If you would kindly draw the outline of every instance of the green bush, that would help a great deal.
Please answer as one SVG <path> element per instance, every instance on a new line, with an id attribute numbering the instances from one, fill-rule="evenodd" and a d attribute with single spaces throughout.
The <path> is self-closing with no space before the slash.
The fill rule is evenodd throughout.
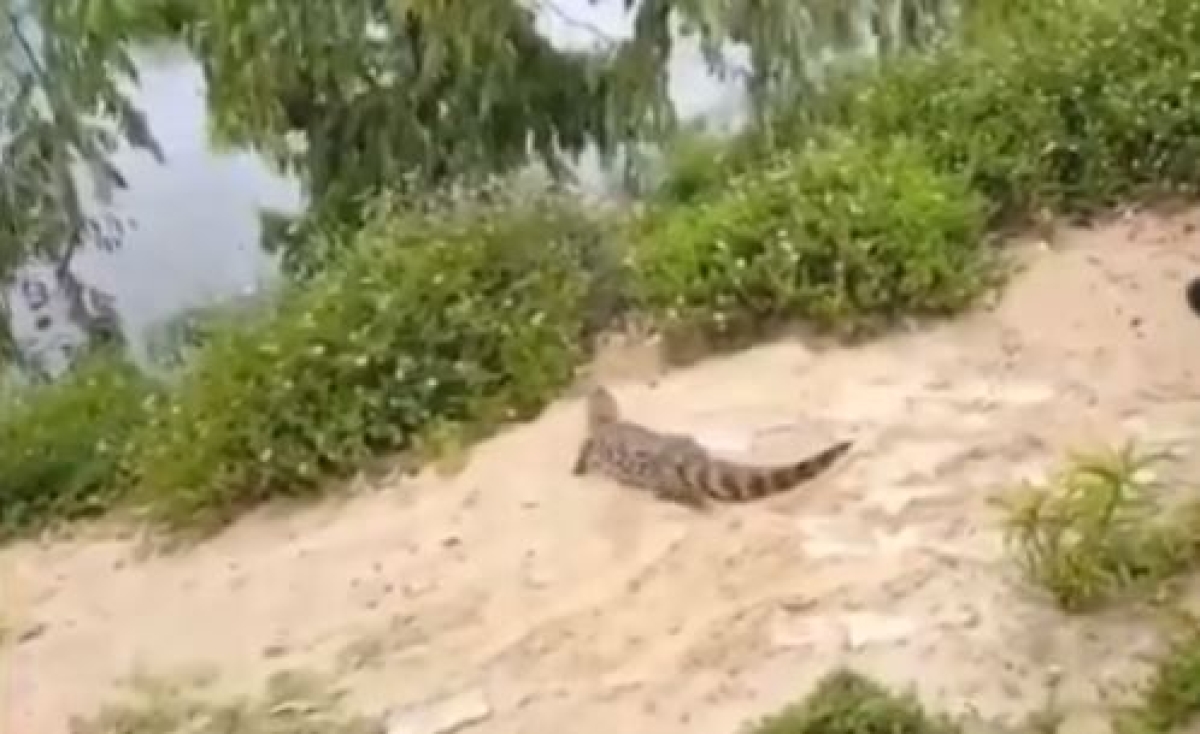
<path id="1" fill-rule="evenodd" d="M 989 258 L 983 244 L 983 205 L 959 177 L 934 171 L 917 146 L 898 138 L 857 138 L 831 132 L 799 150 L 781 154 L 758 170 L 745 172 L 729 182 L 722 193 L 681 206 L 654 206 L 636 225 L 628 259 L 640 303 L 658 316 L 669 332 L 694 334 L 709 340 L 745 339 L 780 321 L 802 318 L 819 325 L 851 333 L 903 314 L 942 314 L 965 306 L 987 281 Z"/>
<path id="2" fill-rule="evenodd" d="M 806 698 L 765 719 L 750 729 L 750 734 L 958 734 L 962 730 L 945 716 L 931 714 L 911 695 L 896 695 L 872 680 L 850 670 L 840 669 L 826 675 Z"/>
<path id="3" fill-rule="evenodd" d="M 421 447 L 423 441 L 449 430 L 477 433 L 502 421 L 530 416 L 570 381 L 581 356 L 584 318 L 589 296 L 585 251 L 597 242 L 597 223 L 569 205 L 536 197 L 520 204 L 501 202 L 420 213 L 384 204 L 334 267 L 284 296 L 276 309 L 253 323 L 212 336 L 182 379 L 171 402 L 144 431 L 132 462 L 144 500 L 158 517 L 174 525 L 227 518 L 237 508 L 272 496 L 311 492 L 323 478 L 346 475 L 372 455 Z"/>
<path id="4" fill-rule="evenodd" d="M 79 365 L 61 380 L 23 391 L 0 407 L 0 535 L 28 532 L 45 526 L 48 522 L 78 518 L 108 509 L 120 491 L 120 462 L 129 436 L 144 419 L 155 387 L 132 366 L 119 359 L 98 355 Z"/>
<path id="5" fill-rule="evenodd" d="M 723 185 L 727 178 L 730 161 L 737 161 L 737 151 L 726 139 L 702 130 L 684 129 L 674 134 L 664 145 L 662 162 L 664 178 L 650 190 L 651 199 L 654 203 L 684 205 L 691 203 Z"/>
<path id="6" fill-rule="evenodd" d="M 779 320 L 801 319 L 851 333 L 901 314 L 948 313 L 965 306 L 987 281 L 990 259 L 981 246 L 983 230 L 1021 222 L 1041 211 L 1087 216 L 1126 200 L 1193 191 L 1200 180 L 1200 4 L 1179 0 L 1142 3 L 1089 0 L 1049 0 L 1044 3 L 1021 2 L 1019 12 L 988 2 L 973 5 L 959 37 L 932 54 L 903 56 L 835 78 L 824 92 L 777 111 L 772 122 L 714 149 L 710 143 L 675 157 L 650 211 L 635 228 L 631 265 L 641 300 L 672 330 L 705 341 L 745 341 Z"/>
<path id="7" fill-rule="evenodd" d="M 1128 198 L 1192 185 L 1198 169 L 1200 109 L 1195 105 L 1200 84 L 1195 72 L 1200 69 L 1200 11 L 1194 4 L 1164 0 L 1137 6 L 1088 2 L 1052 3 L 1041 9 L 1043 24 L 1031 32 L 1032 22 L 1022 23 L 1003 39 L 925 63 L 914 63 L 891 78 L 886 74 L 844 109 L 845 118 L 869 134 L 900 129 L 921 138 L 941 166 L 965 170 L 980 191 L 990 198 L 998 216 L 1020 215 L 1035 206 L 1088 214 Z"/>
<path id="8" fill-rule="evenodd" d="M 1126 199 L 1193 190 L 1200 174 L 1200 5 L 1186 0 L 1155 0 L 1148 2 L 1085 0 L 1048 0 L 1003 11 L 1002 22 L 991 16 L 977 19 L 966 38 L 930 55 L 887 60 L 886 66 L 863 70 L 834 81 L 826 93 L 781 110 L 770 129 L 751 131 L 740 144 L 743 167 L 753 167 L 770 148 L 801 145 L 824 126 L 834 125 L 858 137 L 906 136 L 922 148 L 938 170 L 962 173 L 988 201 L 993 224 L 1019 220 L 1041 206 L 1060 213 L 1088 215 Z M 998 12 L 1001 4 L 978 4 Z"/>

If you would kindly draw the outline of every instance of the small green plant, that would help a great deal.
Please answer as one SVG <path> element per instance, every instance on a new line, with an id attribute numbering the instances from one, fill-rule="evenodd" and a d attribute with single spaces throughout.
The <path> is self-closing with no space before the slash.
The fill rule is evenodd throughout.
<path id="1" fill-rule="evenodd" d="M 1115 730 L 1120 734 L 1165 734 L 1183 729 L 1193 723 L 1200 712 L 1200 628 L 1193 622 L 1184 634 L 1175 639 L 1144 685 L 1138 703 L 1118 712 L 1115 721 Z"/>
<path id="2" fill-rule="evenodd" d="M 1118 449 L 1075 455 L 1044 484 L 1027 484 L 1002 499 L 1008 546 L 1025 573 L 1036 583 L 1046 588 L 1066 611 L 1085 611 L 1131 588 L 1157 584 L 1181 570 L 1193 557 L 1187 525 L 1165 518 L 1155 495 L 1162 488 L 1152 471 L 1166 456 L 1138 450 L 1132 443 Z"/>
<path id="3" fill-rule="evenodd" d="M 748 734 L 958 734 L 962 730 L 947 717 L 928 713 L 914 695 L 897 695 L 875 682 L 851 670 L 839 669 L 824 676 L 807 697 L 749 727 Z"/>
<path id="4" fill-rule="evenodd" d="M 125 700 L 105 706 L 97 714 L 73 720 L 71 734 L 383 734 L 385 727 L 379 719 L 353 715 L 344 710 L 344 693 L 319 676 L 286 671 L 271 677 L 262 695 L 252 698 L 222 700 L 207 689 L 212 681 L 196 676 L 156 677 L 140 676 L 130 681 L 131 695 Z"/>
<path id="5" fill-rule="evenodd" d="M 982 202 L 957 176 L 938 173 L 930 167 L 918 147 L 904 139 L 861 139 L 832 132 L 798 151 L 782 154 L 765 167 L 730 180 L 722 194 L 680 206 L 654 206 L 634 227 L 634 242 L 627 257 L 640 303 L 656 315 L 668 333 L 694 334 L 714 343 L 746 340 L 781 322 L 799 320 L 843 332 L 860 332 L 903 315 L 951 313 L 969 304 L 989 282 L 992 261 L 984 245 Z"/>
<path id="6" fill-rule="evenodd" d="M 149 406 L 158 389 L 132 365 L 112 355 L 96 354 L 57 381 L 29 388 L 6 400 L 0 408 L 0 534 L 5 536 L 37 530 L 53 522 L 74 519 L 106 511 L 121 493 L 120 468 L 129 437 L 146 418 Z"/>
<path id="7" fill-rule="evenodd" d="M 452 444 L 476 438 L 499 423 L 531 416 L 571 380 L 584 352 L 584 319 L 590 291 L 584 252 L 599 238 L 595 221 L 564 201 L 534 196 L 519 202 L 505 199 L 419 211 L 383 200 L 350 250 L 327 271 L 283 294 L 278 306 L 246 325 L 214 331 L 168 401 L 139 435 L 130 465 L 138 479 L 138 499 L 169 526 L 201 530 L 232 517 L 237 510 L 269 498 L 314 493 L 325 480 L 350 474 L 375 456 Z"/>

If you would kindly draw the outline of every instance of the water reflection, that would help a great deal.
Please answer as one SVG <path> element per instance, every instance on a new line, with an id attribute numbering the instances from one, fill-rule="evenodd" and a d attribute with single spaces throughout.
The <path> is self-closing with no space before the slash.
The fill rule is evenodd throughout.
<path id="1" fill-rule="evenodd" d="M 129 181 L 129 189 L 114 192 L 115 223 L 105 228 L 125 228 L 122 246 L 109 253 L 93 246 L 75 256 L 74 269 L 85 282 L 111 295 L 136 359 L 146 361 L 148 330 L 188 308 L 252 295 L 268 287 L 279 277 L 275 260 L 259 248 L 258 207 L 297 211 L 302 203 L 296 182 L 274 174 L 257 156 L 247 153 L 217 153 L 209 150 L 206 135 L 207 118 L 201 69 L 179 46 L 164 45 L 141 49 L 134 55 L 142 77 L 135 95 L 167 157 L 164 165 L 142 152 L 122 151 L 114 161 Z M 52 297 L 54 284 L 47 267 L 35 264 L 25 269 L 10 295 L 17 338 L 53 372 L 62 367 L 78 335 L 61 297 Z M 670 64 L 672 97 L 684 117 L 704 116 L 726 125 L 740 123 L 745 109 L 744 96 L 737 82 L 722 82 L 709 75 L 695 44 L 679 43 Z M 609 0 L 594 5 L 588 0 L 557 0 L 555 10 L 543 9 L 540 27 L 550 38 L 566 46 L 592 45 L 630 33 L 623 0 Z M 603 172 L 595 156 L 585 156 L 577 168 L 586 190 L 612 190 L 612 176 Z"/>

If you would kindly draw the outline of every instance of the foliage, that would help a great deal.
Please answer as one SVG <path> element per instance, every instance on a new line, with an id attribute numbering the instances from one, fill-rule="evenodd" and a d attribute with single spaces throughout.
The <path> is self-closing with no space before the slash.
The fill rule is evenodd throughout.
<path id="1" fill-rule="evenodd" d="M 186 32 L 189 26 L 200 21 L 204 5 L 203 0 L 115 0 L 93 9 L 95 20 L 108 26 L 120 26 L 123 32 L 137 41 L 145 42 L 178 36 Z"/>
<path id="2" fill-rule="evenodd" d="M 1162 488 L 1151 471 L 1165 458 L 1161 454 L 1142 452 L 1130 443 L 1118 450 L 1076 455 L 1044 484 L 1026 484 L 1000 502 L 1006 514 L 1007 541 L 1023 571 L 1035 582 L 1046 588 L 1066 611 L 1083 611 L 1134 587 L 1157 583 L 1179 571 L 1192 560 L 1194 550 L 1186 523 L 1165 519 L 1154 495 Z M 1191 513 L 1180 513 L 1177 518 L 1189 518 Z"/>
<path id="3" fill-rule="evenodd" d="M 0 417 L 0 535 L 34 530 L 52 521 L 67 520 L 106 510 L 112 503 L 118 488 L 120 463 L 125 440 L 143 419 L 155 388 L 124 360 L 100 353 L 75 367 L 67 376 L 54 383 L 36 386 L 4 402 Z"/>
<path id="4" fill-rule="evenodd" d="M 1174 640 L 1143 687 L 1139 703 L 1118 713 L 1114 729 L 1121 734 L 1164 734 L 1185 730 L 1200 714 L 1200 629 L 1193 627 L 1186 635 Z"/>
<path id="5" fill-rule="evenodd" d="M 187 308 L 156 324 L 147 332 L 146 339 L 149 359 L 155 366 L 177 371 L 186 368 L 190 355 L 200 348 L 216 333 L 226 328 L 232 323 L 255 317 L 273 306 L 272 292 L 255 290 L 251 292 Z"/>
<path id="6" fill-rule="evenodd" d="M 303 249 L 318 242 L 342 242 L 356 225 L 363 202 L 376 193 L 404 188 L 410 191 L 453 178 L 472 179 L 524 165 L 532 151 L 553 168 L 560 166 L 559 153 L 580 151 L 589 140 L 607 148 L 613 139 L 641 131 L 667 114 L 657 76 L 623 75 L 631 111 L 618 119 L 611 76 L 597 59 L 556 49 L 535 31 L 532 15 L 517 2 L 384 4 L 360 0 L 335 4 L 273 2 L 206 4 L 185 27 L 184 38 L 205 64 L 215 139 L 228 145 L 252 145 L 285 170 L 302 176 L 313 204 L 312 216 L 289 231 L 273 226 L 287 272 L 308 277 L 325 265 L 324 255 Z M 146 0 L 142 13 L 153 12 L 159 5 Z M 298 132 L 306 144 L 294 144 Z"/>
<path id="7" fill-rule="evenodd" d="M 933 171 L 917 147 L 902 139 L 859 139 L 832 133 L 795 152 L 782 154 L 758 170 L 745 172 L 728 182 L 721 194 L 686 204 L 654 207 L 637 223 L 629 258 L 640 301 L 663 319 L 669 331 L 698 332 L 707 338 L 750 337 L 779 320 L 799 318 L 843 331 L 857 331 L 901 314 L 949 312 L 966 304 L 987 283 L 988 257 L 982 246 L 982 205 L 959 178 Z"/>
<path id="8" fill-rule="evenodd" d="M 471 434 L 536 411 L 571 379 L 581 351 L 589 286 L 583 251 L 597 245 L 598 224 L 576 208 L 550 197 L 525 196 L 414 210 L 384 199 L 337 266 L 284 294 L 278 307 L 255 321 L 212 335 L 180 382 L 170 402 L 141 433 L 132 461 L 145 500 L 160 518 L 174 524 L 224 519 L 237 508 L 272 496 L 312 492 L 323 477 L 347 475 L 369 456 L 418 448 L 453 429 Z"/>
<path id="9" fill-rule="evenodd" d="M 1128 198 L 1192 190 L 1200 172 L 1200 106 L 1194 102 L 1200 88 L 1200 6 L 1185 0 L 1157 0 L 1149 4 L 1122 0 L 1054 0 L 1043 3 L 1021 3 L 1018 9 L 984 1 L 967 5 L 976 10 L 963 38 L 933 54 L 904 56 L 883 68 L 859 69 L 838 78 L 827 93 L 783 107 L 767 128 L 753 131 L 741 142 L 742 166 L 752 168 L 775 148 L 802 146 L 828 124 L 868 137 L 903 135 L 918 143 L 938 170 L 962 173 L 987 200 L 992 223 L 1020 220 L 1043 207 L 1062 213 L 1086 215 Z"/>
<path id="10" fill-rule="evenodd" d="M 289 671 L 272 675 L 261 695 L 222 701 L 205 689 L 210 682 L 199 676 L 154 677 L 138 676 L 131 681 L 131 695 L 125 700 L 104 706 L 97 714 L 72 720 L 72 734 L 383 734 L 385 727 L 380 720 L 349 714 L 345 709 L 344 691 L 318 676 Z"/>
<path id="11" fill-rule="evenodd" d="M 880 43 L 884 50 L 931 43 L 950 16 L 950 0 L 886 0 L 863 4 L 810 2 L 720 3 L 709 0 L 647 0 L 633 10 L 632 37 L 619 40 L 570 17 L 551 0 L 529 3 L 513 0 L 385 3 L 363 0 L 323 4 L 270 1 L 257 3 L 197 3 L 190 0 L 126 0 L 121 6 L 138 33 L 174 32 L 186 41 L 204 65 L 215 137 L 226 144 L 254 146 L 284 168 L 302 175 L 314 206 L 308 217 L 288 227 L 270 227 L 288 273 L 307 276 L 323 267 L 323 259 L 307 250 L 328 227 L 355 226 L 362 201 L 410 180 L 412 189 L 511 171 L 535 159 L 562 175 L 565 159 L 593 146 L 607 156 L 626 143 L 657 137 L 675 123 L 666 83 L 675 20 L 700 39 L 711 65 L 725 69 L 724 50 L 730 40 L 748 44 L 754 61 L 753 96 L 764 104 L 786 90 L 808 86 L 820 66 L 816 61 L 832 50 Z M 538 20 L 591 31 L 592 50 L 566 51 L 539 32 Z"/>
<path id="12" fill-rule="evenodd" d="M 806 698 L 766 718 L 750 729 L 751 734 L 958 734 L 961 729 L 945 717 L 928 713 L 913 695 L 896 695 L 870 679 L 848 669 L 837 669 L 823 677 Z"/>
<path id="13" fill-rule="evenodd" d="M 70 271 L 72 255 L 89 243 L 106 249 L 119 243 L 124 224 L 119 219 L 89 208 L 84 200 L 82 185 L 88 182 L 100 207 L 111 203 L 111 190 L 125 187 L 125 179 L 109 160 L 122 142 L 150 152 L 161 160 L 162 154 L 141 112 L 129 101 L 127 84 L 136 80 L 136 72 L 126 49 L 127 36 L 121 23 L 104 23 L 92 3 L 65 3 L 31 0 L 7 5 L 0 29 L 0 135 L 4 140 L 0 170 L 0 285 L 11 284 L 16 270 L 36 259 L 50 262 L 69 307 L 71 317 L 89 336 L 112 341 L 120 338 L 119 327 L 110 307 L 88 308 L 89 288 Z M 10 335 L 6 307 L 0 349 L 11 360 L 17 348 Z M 104 225 L 117 228 L 105 234 Z"/>
<path id="14" fill-rule="evenodd" d="M 731 146 L 721 137 L 699 130 L 685 130 L 677 133 L 663 144 L 665 176 L 654 186 L 648 187 L 651 202 L 661 205 L 686 205 L 696 201 L 705 194 L 718 189 L 727 181 Z"/>

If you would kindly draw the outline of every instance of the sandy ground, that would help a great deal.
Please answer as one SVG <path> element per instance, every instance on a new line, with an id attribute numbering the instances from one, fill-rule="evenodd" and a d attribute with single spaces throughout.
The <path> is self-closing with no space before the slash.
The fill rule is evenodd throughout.
<path id="1" fill-rule="evenodd" d="M 991 495 L 1008 484 L 1045 474 L 1064 450 L 1130 437 L 1148 441 L 1187 440 L 1200 418 L 1200 324 L 1183 302 L 1183 282 L 1200 268 L 1200 212 L 1164 216 L 1137 215 L 1090 231 L 1065 231 L 1051 248 L 1031 248 L 1030 265 L 994 307 L 950 324 L 853 348 L 814 352 L 795 342 L 776 343 L 660 376 L 647 352 L 624 351 L 601 366 L 629 413 L 659 427 L 690 431 L 725 453 L 747 453 L 768 462 L 843 434 L 857 437 L 853 455 L 822 481 L 765 502 L 698 515 L 593 478 L 576 479 L 568 472 L 583 424 L 579 399 L 562 399 L 538 419 L 475 448 L 465 469 L 452 479 L 426 474 L 364 496 L 294 512 L 260 512 L 198 548 L 165 557 L 137 558 L 124 540 L 20 544 L 1 551 L 4 614 L 26 631 L 7 659 L 8 732 L 62 734 L 69 714 L 92 711 L 129 672 L 211 664 L 240 688 L 257 684 L 274 669 L 297 668 L 336 670 L 364 711 L 416 706 L 464 691 L 480 699 L 471 733 L 727 732 L 796 696 L 834 664 L 849 663 L 898 685 L 912 684 L 932 704 L 1001 725 L 1040 705 L 1049 677 L 1061 671 L 1070 731 L 1098 731 L 1097 702 L 1142 670 L 1130 661 L 1160 645 L 1150 625 L 1132 623 L 1129 610 L 1075 620 L 1060 615 L 1005 561 Z"/>

